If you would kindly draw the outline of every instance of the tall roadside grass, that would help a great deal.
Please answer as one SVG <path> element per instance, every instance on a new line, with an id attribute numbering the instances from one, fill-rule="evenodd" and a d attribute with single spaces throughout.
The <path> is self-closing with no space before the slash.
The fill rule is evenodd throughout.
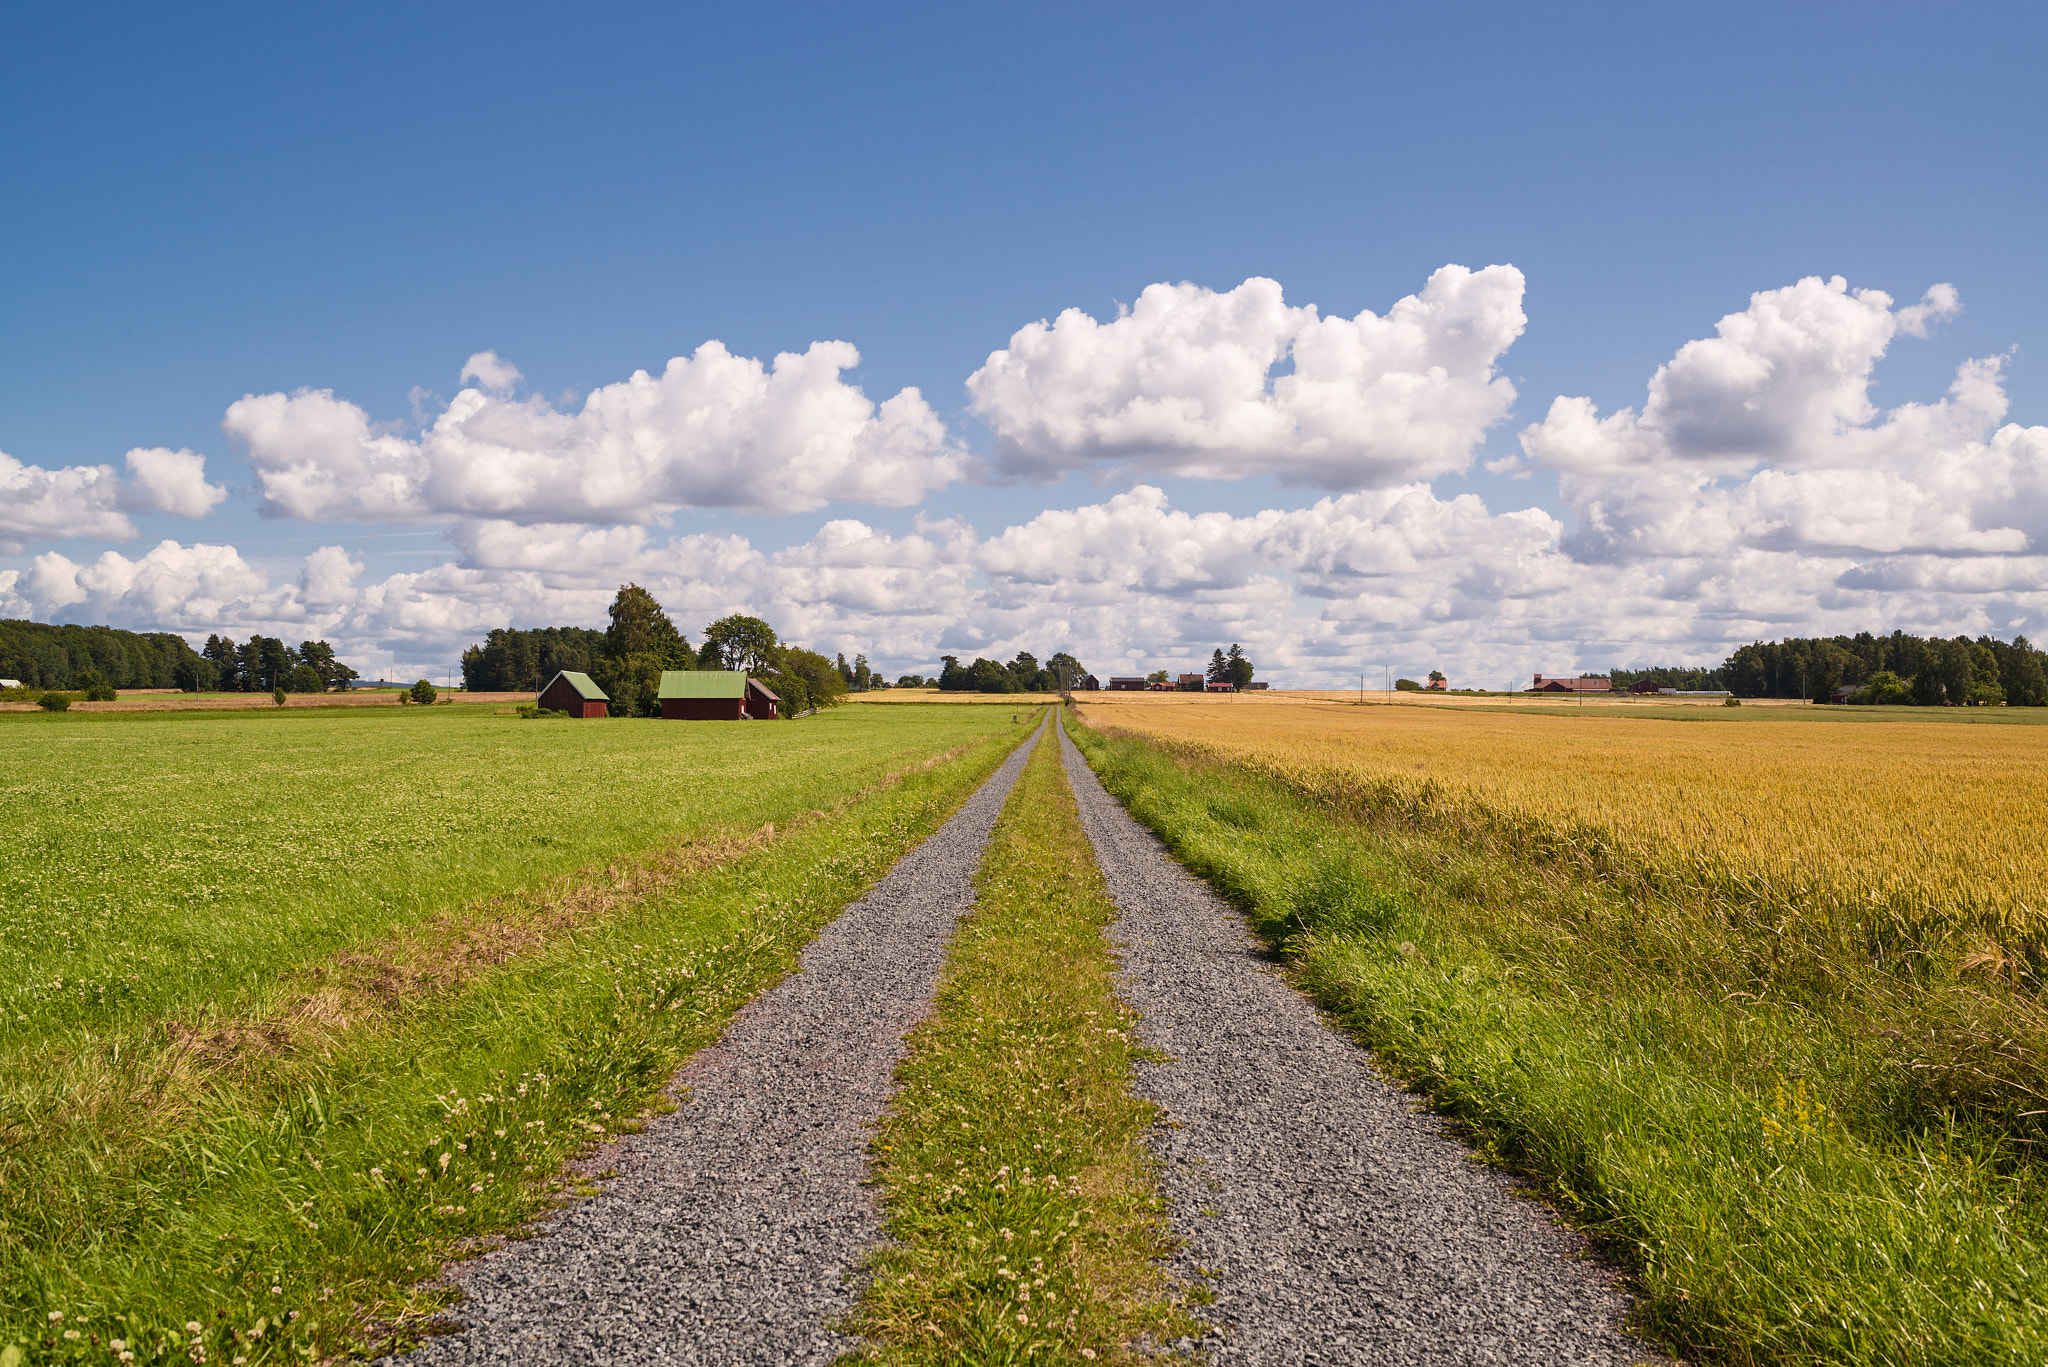
<path id="1" fill-rule="evenodd" d="M 659 1089 L 690 1053 L 719 1033 L 732 1010 L 784 974 L 817 929 L 943 822 L 1024 735 L 1024 727 L 986 728 L 944 762 L 915 764 L 782 832 L 608 904 L 602 913 L 430 990 L 411 991 L 308 1042 L 277 1041 L 261 1019 L 221 1022 L 194 1045 L 213 1051 L 200 1068 L 172 1074 L 185 1095 L 134 1109 L 134 1127 L 109 1125 L 106 1112 L 15 1092 L 0 1126 L 0 1347 L 12 1344 L 34 1361 L 262 1363 L 366 1354 L 415 1340 L 450 1293 L 423 1282 L 444 1263 L 535 1218 L 562 1196 L 562 1162 L 662 1105 Z"/>
<path id="2" fill-rule="evenodd" d="M 1638 1273 L 1642 1327 L 1695 1360 L 1738 1363 L 1973 1364 L 2048 1360 L 2048 1210 L 2033 1118 L 2016 1113 L 2010 1071 L 1973 1093 L 1954 1076 L 1965 1066 L 1957 1039 L 1976 1032 L 1990 1051 L 2023 1047 L 1984 1029 L 2013 987 L 1947 971 L 1902 975 L 1862 958 L 1774 963 L 1765 937 L 1728 931 L 1732 909 L 1508 855 L 1462 836 L 1373 823 L 1265 773 L 1075 726 L 1072 732 L 1108 787 L 1188 865 L 1243 909 L 1313 995 L 1433 1103 L 1467 1123 L 1486 1153 L 1540 1179 L 1585 1227 Z"/>
<path id="3" fill-rule="evenodd" d="M 1132 1093 L 1134 1017 L 1112 992 L 1105 929 L 1115 915 L 1060 767 L 1058 746 L 1049 737 L 1034 754 L 995 830 L 978 882 L 978 902 L 951 946 L 933 1017 L 912 1033 L 899 1096 L 876 1141 L 875 1162 L 894 1242 L 878 1253 L 854 1326 L 872 1341 L 871 1356 L 892 1363 L 994 1364 L 1138 1360 L 1140 1342 L 1169 1340 L 1191 1331 L 1159 1266 L 1170 1244 L 1141 1136 L 1155 1109 Z"/>

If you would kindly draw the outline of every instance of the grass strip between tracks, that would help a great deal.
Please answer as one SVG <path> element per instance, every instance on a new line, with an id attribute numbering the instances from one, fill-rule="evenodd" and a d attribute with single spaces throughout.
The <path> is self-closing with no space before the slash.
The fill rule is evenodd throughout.
<path id="1" fill-rule="evenodd" d="M 1855 994 L 1784 999 L 1761 971 L 1748 992 L 1701 991 L 1690 960 L 1655 933 L 1660 906 L 1630 902 L 1618 890 L 1464 849 L 1454 835 L 1386 830 L 1346 820 L 1269 778 L 1074 725 L 1069 730 L 1109 790 L 1188 867 L 1247 913 L 1254 928 L 1292 963 L 1295 979 L 1414 1088 L 1469 1127 L 1487 1155 L 1540 1179 L 1593 1236 L 1634 1268 L 1640 1326 L 1700 1363 L 1965 1364 L 2048 1361 L 2048 1213 L 2040 1164 L 2023 1144 L 1962 1114 L 1886 1108 L 1876 1072 L 1864 1072 L 1859 1036 L 1872 1029 Z"/>
<path id="2" fill-rule="evenodd" d="M 1056 737 L 1046 736 L 1034 753 L 994 831 L 978 880 L 977 906 L 961 923 L 937 992 L 935 1015 L 914 1030 L 898 1077 L 903 1087 L 875 1142 L 875 1162 L 894 1242 L 879 1251 L 853 1327 L 872 1342 L 867 1355 L 894 1363 L 1112 1362 L 1135 1359 L 1138 1346 L 1193 1331 L 1161 1266 L 1171 1244 L 1143 1136 L 1157 1109 L 1132 1092 L 1135 1016 L 1113 993 L 1106 928 L 1116 916 L 1061 769 Z"/>
<path id="3" fill-rule="evenodd" d="M 635 1128 L 681 1062 L 721 1033 L 733 1010 L 781 978 L 817 931 L 948 819 L 1028 732 L 1022 725 L 994 729 L 947 761 L 914 765 L 825 820 L 813 821 L 692 876 L 650 887 L 586 929 L 478 974 L 453 993 L 427 995 L 370 1029 L 201 1080 L 181 1125 L 45 1153 L 21 1148 L 22 1127 L 0 1127 L 0 1155 L 8 1159 L 0 1215 L 0 1362 L 192 1362 L 224 1367 L 366 1355 L 414 1342 L 453 1293 L 425 1281 L 444 1263 L 543 1214 L 563 1196 L 562 1164 L 613 1133 Z"/>

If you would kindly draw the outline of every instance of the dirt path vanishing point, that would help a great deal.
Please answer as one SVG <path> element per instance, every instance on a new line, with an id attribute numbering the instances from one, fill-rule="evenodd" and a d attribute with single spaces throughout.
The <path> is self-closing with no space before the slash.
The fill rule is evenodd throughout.
<path id="1" fill-rule="evenodd" d="M 1166 1114 L 1153 1139 L 1175 1232 L 1186 1239 L 1178 1272 L 1214 1271 L 1217 1301 L 1203 1313 L 1229 1329 L 1201 1346 L 1226 1364 L 1638 1363 L 1660 1355 L 1618 1328 L 1627 1303 L 1544 1210 L 1444 1132 L 1282 978 L 1236 912 L 1168 856 L 1159 841 L 1116 804 L 1062 730 L 1058 739 L 1082 820 L 1122 915 L 1110 933 L 1120 941 L 1119 993 L 1142 1014 L 1139 1037 L 1169 1058 L 1143 1070 L 1139 1086 Z"/>
<path id="2" fill-rule="evenodd" d="M 826 1364 L 859 1343 L 829 1328 L 852 1307 L 857 1289 L 845 1275 L 881 1236 L 878 1205 L 865 1187 L 867 1146 L 892 1092 L 904 1034 L 929 1005 L 956 919 L 974 905 L 973 875 L 1004 803 L 1044 724 L 952 818 L 829 926 L 803 953 L 798 970 L 737 1014 L 723 1039 L 687 1063 L 673 1085 L 689 1092 L 681 1108 L 618 1144 L 617 1180 L 547 1224 L 539 1236 L 478 1258 L 453 1274 L 467 1296 L 452 1314 L 466 1329 L 431 1341 L 405 1361 L 433 1367 L 443 1364 Z"/>

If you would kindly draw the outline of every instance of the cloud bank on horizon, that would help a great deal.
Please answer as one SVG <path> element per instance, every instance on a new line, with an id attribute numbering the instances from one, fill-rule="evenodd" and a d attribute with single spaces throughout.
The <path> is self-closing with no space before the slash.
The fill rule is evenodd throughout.
<path id="1" fill-rule="evenodd" d="M 1517 398 L 1499 363 L 1526 326 L 1520 271 L 1446 266 L 1384 313 L 1326 318 L 1257 277 L 1227 291 L 1155 283 L 1106 323 L 1075 309 L 1021 328 L 965 381 L 971 409 L 994 438 L 986 460 L 969 453 L 914 387 L 876 404 L 842 378 L 859 353 L 835 340 L 761 363 L 707 341 L 690 356 L 593 391 L 573 413 L 519 391 L 519 370 L 490 351 L 469 358 L 455 399 L 410 434 L 325 389 L 245 396 L 224 419 L 272 516 L 445 527 L 458 563 L 363 583 L 364 562 L 336 546 L 309 555 L 294 582 L 275 583 L 231 546 L 165 541 L 135 559 L 111 549 L 82 564 L 47 550 L 25 571 L 0 571 L 0 612 L 182 631 L 322 636 L 375 667 L 442 661 L 493 626 L 597 622 L 620 581 L 646 584 L 687 625 L 743 608 L 770 618 L 790 638 L 922 671 L 940 655 L 1069 649 L 1101 671 L 1169 664 L 1238 640 L 1282 683 L 1335 683 L 1369 659 L 1433 665 L 1490 687 L 1529 667 L 1713 661 L 1750 636 L 1882 628 L 2039 634 L 2048 618 L 2048 427 L 2007 423 L 2000 357 L 1964 359 L 1945 398 L 1880 411 L 1871 398 L 1873 369 L 1899 334 L 1921 336 L 1961 304 L 1946 284 L 1908 305 L 1834 277 L 1764 291 L 1656 369 L 1642 405 L 1602 415 L 1588 398 L 1558 396 L 1493 471 L 1556 477 L 1571 525 L 1538 508 L 1494 512 L 1473 494 L 1438 495 L 1430 481 L 1464 472 Z M 0 456 L 0 546 L 71 537 L 130 541 L 136 509 L 203 518 L 227 496 L 192 451 L 136 450 L 124 479 L 108 465 L 42 470 Z M 847 504 L 911 508 L 958 480 L 1042 481 L 1079 469 L 1134 484 L 1086 507 L 1047 509 L 995 532 L 925 515 L 901 535 L 837 516 L 800 544 L 764 550 L 743 536 L 671 530 L 692 509 L 801 513 Z M 1180 512 L 1146 477 L 1221 480 L 1257 475 L 1322 493 L 1311 504 L 1245 514 Z"/>

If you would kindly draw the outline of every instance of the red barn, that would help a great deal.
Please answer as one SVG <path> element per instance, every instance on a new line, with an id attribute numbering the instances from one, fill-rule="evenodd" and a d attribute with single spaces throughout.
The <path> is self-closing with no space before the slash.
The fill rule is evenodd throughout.
<path id="1" fill-rule="evenodd" d="M 1610 679 L 1594 677 L 1547 677 L 1537 673 L 1530 692 L 1586 693 L 1595 692 L 1612 692 L 1612 685 Z"/>
<path id="2" fill-rule="evenodd" d="M 561 671 L 537 695 L 537 704 L 542 708 L 562 712 L 573 718 L 604 717 L 608 715 L 608 696 L 585 672 Z"/>
<path id="3" fill-rule="evenodd" d="M 745 720 L 750 719 L 776 719 L 780 699 L 764 685 L 738 671 L 664 671 L 658 692 L 663 719 Z"/>

